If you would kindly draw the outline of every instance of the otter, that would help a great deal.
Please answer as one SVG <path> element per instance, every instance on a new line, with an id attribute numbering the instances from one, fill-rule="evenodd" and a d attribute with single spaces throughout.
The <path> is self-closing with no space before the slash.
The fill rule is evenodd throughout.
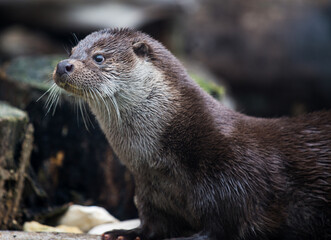
<path id="1" fill-rule="evenodd" d="M 331 190 L 331 112 L 323 111 L 292 118 L 263 119 L 247 116 L 227 108 L 202 90 L 188 75 L 181 63 L 160 43 L 144 33 L 129 29 L 106 29 L 92 33 L 78 43 L 72 50 L 69 58 L 58 63 L 53 76 L 56 84 L 70 93 L 87 102 L 114 151 L 135 177 L 137 206 L 141 223 L 140 228 L 129 230 L 116 230 L 103 234 L 102 239 L 134 240 L 167 239 L 241 239 L 331 239 L 331 218 L 330 214 Z"/>

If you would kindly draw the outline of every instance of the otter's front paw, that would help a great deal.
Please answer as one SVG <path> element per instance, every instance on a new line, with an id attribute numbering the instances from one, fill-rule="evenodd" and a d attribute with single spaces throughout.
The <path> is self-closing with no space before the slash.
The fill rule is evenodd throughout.
<path id="1" fill-rule="evenodd" d="M 138 232 L 134 229 L 132 230 L 115 230 L 107 232 L 102 235 L 102 240 L 144 240 Z"/>

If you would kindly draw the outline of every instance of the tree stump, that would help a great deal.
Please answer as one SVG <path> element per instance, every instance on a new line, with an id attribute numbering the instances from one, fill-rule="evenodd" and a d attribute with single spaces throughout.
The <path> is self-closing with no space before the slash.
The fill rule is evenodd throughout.
<path id="1" fill-rule="evenodd" d="M 48 113 L 44 106 L 47 99 L 47 94 L 37 102 L 40 97 L 52 84 L 52 73 L 58 61 L 66 57 L 60 56 L 45 56 L 41 57 L 21 57 L 13 60 L 2 68 L 0 76 L 0 99 L 4 99 L 19 108 L 26 110 L 35 129 L 34 136 L 35 140 L 31 160 L 31 166 L 35 173 L 38 185 L 26 188 L 35 191 L 40 187 L 47 194 L 29 194 L 25 199 L 25 207 L 32 211 L 26 211 L 27 219 L 41 220 L 33 217 L 37 208 L 46 209 L 51 206 L 57 206 L 71 202 L 85 205 L 96 204 L 104 207 L 119 219 L 136 217 L 136 210 L 133 203 L 134 187 L 133 178 L 126 168 L 121 164 L 106 140 L 92 114 L 88 113 L 94 127 L 89 126 L 89 130 L 86 129 L 78 113 L 74 111 L 74 107 L 72 103 L 72 97 L 62 93 L 60 106 L 58 106 L 54 115 Z"/>
<path id="2" fill-rule="evenodd" d="M 14 108 L 3 102 L 0 102 L 0 229 L 15 228 L 17 224 L 17 217 L 21 214 L 19 206 L 24 186 L 24 181 L 29 163 L 33 140 L 33 129 L 32 125 L 28 123 L 28 117 L 26 113 L 18 109 Z"/>

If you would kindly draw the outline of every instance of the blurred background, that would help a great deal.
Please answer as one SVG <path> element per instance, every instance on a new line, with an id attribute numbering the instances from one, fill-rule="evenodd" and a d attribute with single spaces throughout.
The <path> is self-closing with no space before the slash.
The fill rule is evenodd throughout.
<path id="1" fill-rule="evenodd" d="M 238 105 L 238 110 L 251 115 L 269 117 L 298 114 L 304 112 L 329 108 L 331 101 L 331 2 L 327 0 L 277 0 L 273 1 L 255 0 L 250 1 L 240 0 L 207 0 L 203 1 L 193 0 L 127 0 L 117 1 L 87 0 L 74 0 L 70 1 L 58 0 L 2 0 L 0 4 L 0 42 L 1 62 L 17 56 L 56 53 L 64 53 L 90 32 L 99 29 L 111 27 L 132 27 L 146 32 L 165 44 L 176 56 L 198 62 L 208 69 L 226 84 Z"/>
<path id="2" fill-rule="evenodd" d="M 77 42 L 93 31 L 104 28 L 121 27 L 128 27 L 142 30 L 161 42 L 190 69 L 204 76 L 221 85 L 226 95 L 223 102 L 243 113 L 260 117 L 268 117 L 293 116 L 313 111 L 331 109 L 331 1 L 327 0 L 189 0 L 122 0 L 115 1 L 93 0 L 1 0 L 0 5 L 0 63 L 5 69 L 1 81 L 5 82 L 8 75 L 8 65 L 14 74 L 21 58 L 29 57 L 28 63 L 39 60 L 45 63 L 48 56 L 64 56 Z M 37 114 L 36 102 L 32 101 L 24 105 L 11 98 L 7 94 L 12 85 L 0 84 L 0 98 L 28 112 L 29 117 L 35 128 L 35 141 L 32 153 L 29 174 L 33 180 L 25 184 L 33 186 L 28 192 L 23 193 L 23 210 L 19 215 L 20 223 L 15 225 L 18 229 L 23 220 L 31 220 L 37 216 L 44 221 L 50 210 L 71 202 L 101 205 L 121 219 L 134 218 L 137 214 L 132 200 L 134 185 L 132 178 L 122 165 L 117 162 L 116 157 L 109 148 L 96 123 L 95 128 L 87 132 L 83 126 L 77 127 L 76 115 L 73 122 L 66 122 L 70 116 L 65 106 L 53 117 L 45 117 L 42 110 Z M 92 137 L 96 142 L 105 141 L 97 146 L 102 149 L 96 150 L 90 142 Z M 24 65 L 25 70 L 36 71 L 35 65 Z M 45 195 L 36 192 L 36 185 Z M 103 166 L 113 166 L 107 172 Z M 63 126 L 67 126 L 68 130 L 63 130 Z"/>

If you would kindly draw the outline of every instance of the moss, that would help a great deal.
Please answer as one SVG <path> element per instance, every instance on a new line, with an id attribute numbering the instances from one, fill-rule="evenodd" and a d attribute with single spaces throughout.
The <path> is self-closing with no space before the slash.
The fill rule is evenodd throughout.
<path id="1" fill-rule="evenodd" d="M 204 90 L 216 99 L 221 100 L 225 97 L 225 94 L 226 92 L 224 87 L 217 84 L 213 82 L 209 81 L 194 73 L 190 73 L 191 78 Z"/>
<path id="2" fill-rule="evenodd" d="M 35 87 L 42 90 L 47 90 L 50 86 L 52 82 L 52 74 L 57 63 L 61 60 L 65 58 L 64 56 L 60 55 L 55 55 L 53 56 L 47 56 L 25 57 L 20 57 L 15 59 L 10 63 L 6 69 L 6 74 L 10 79 L 14 79 L 21 82 L 26 83 Z"/>

